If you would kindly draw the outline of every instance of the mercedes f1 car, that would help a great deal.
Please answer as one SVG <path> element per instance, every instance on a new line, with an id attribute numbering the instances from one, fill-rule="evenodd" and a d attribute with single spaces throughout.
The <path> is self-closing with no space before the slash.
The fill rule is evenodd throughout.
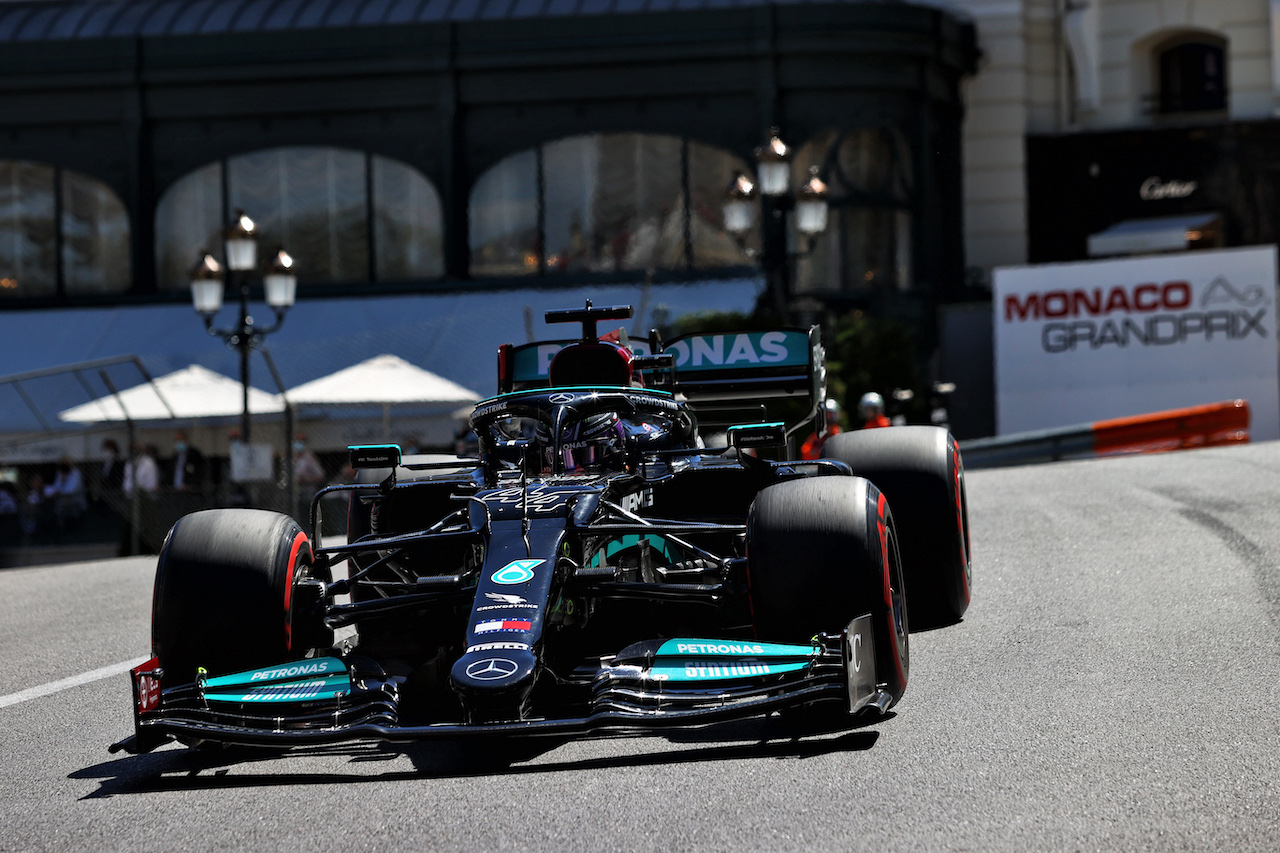
<path id="1" fill-rule="evenodd" d="M 959 620 L 969 601 L 971 567 L 963 469 L 954 439 L 942 428 L 907 427 L 838 434 L 826 442 L 824 459 L 800 462 L 787 455 L 799 431 L 824 417 L 825 367 L 818 329 L 783 329 L 626 342 L 597 336 L 597 322 L 629 318 L 629 307 L 593 307 L 547 312 L 547 321 L 582 324 L 578 340 L 498 348 L 499 394 L 478 404 L 468 420 L 478 439 L 479 458 L 432 462 L 385 444 L 350 448 L 360 482 L 323 489 L 311 503 L 310 537 L 286 514 L 246 508 L 211 509 L 184 516 L 171 529 L 159 555 L 154 586 L 151 660 L 131 671 L 136 731 L 111 749 L 140 753 L 166 742 L 291 746 L 358 740 L 402 741 L 479 734 L 531 735 L 694 726 L 810 705 L 838 710 L 853 726 L 880 717 L 903 696 L 909 673 L 908 599 L 913 617 L 941 625 Z M 327 546 L 320 539 L 320 508 L 337 490 L 349 496 L 347 540 Z M 767 407 L 781 398 L 807 414 L 792 425 L 771 418 Z"/>

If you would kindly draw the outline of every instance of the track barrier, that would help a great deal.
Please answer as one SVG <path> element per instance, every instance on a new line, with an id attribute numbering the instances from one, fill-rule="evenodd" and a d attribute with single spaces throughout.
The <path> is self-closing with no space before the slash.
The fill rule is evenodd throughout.
<path id="1" fill-rule="evenodd" d="M 1235 400 L 1063 427 L 960 442 L 965 467 L 971 469 L 1033 463 L 1121 454 L 1159 452 L 1248 442 L 1250 412 L 1247 400 Z"/>

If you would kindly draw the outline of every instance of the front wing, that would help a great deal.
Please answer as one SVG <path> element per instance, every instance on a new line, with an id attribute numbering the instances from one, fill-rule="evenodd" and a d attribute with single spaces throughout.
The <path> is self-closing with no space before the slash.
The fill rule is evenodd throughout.
<path id="1" fill-rule="evenodd" d="M 479 724 L 448 722 L 406 726 L 399 721 L 397 684 L 372 663 L 353 656 L 304 659 L 279 666 L 211 678 L 202 675 L 196 684 L 161 690 L 159 663 L 154 659 L 131 671 L 135 709 L 135 734 L 111 747 L 112 752 L 144 753 L 174 738 L 189 743 L 204 741 L 261 746 L 305 746 L 357 740 L 404 741 L 477 735 L 578 735 L 601 731 L 636 731 L 705 725 L 818 702 L 842 703 L 850 715 L 886 712 L 892 699 L 877 683 L 872 619 L 868 614 L 853 619 L 839 635 L 819 634 L 809 646 L 718 640 L 678 639 L 636 644 L 600 664 L 591 682 L 591 699 L 582 715 Z"/>

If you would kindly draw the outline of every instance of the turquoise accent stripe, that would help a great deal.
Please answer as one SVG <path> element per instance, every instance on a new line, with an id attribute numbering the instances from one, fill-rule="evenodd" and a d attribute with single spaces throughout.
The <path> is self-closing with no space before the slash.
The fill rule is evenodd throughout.
<path id="1" fill-rule="evenodd" d="M 598 567 L 601 563 L 602 557 L 606 559 L 626 549 L 638 546 L 642 540 L 647 540 L 650 546 L 663 556 L 668 563 L 673 562 L 675 558 L 671 552 L 670 545 L 665 537 L 655 534 L 628 534 L 617 539 L 609 541 L 602 549 L 595 552 L 587 563 L 587 567 Z"/>
<path id="2" fill-rule="evenodd" d="M 818 649 L 812 645 L 775 644 L 736 640 L 716 640 L 685 638 L 676 638 L 664 642 L 657 652 L 657 657 L 742 658 L 803 658 L 807 661 L 818 655 Z"/>
<path id="3" fill-rule="evenodd" d="M 644 396 L 648 395 L 656 398 L 673 399 L 674 393 L 653 389 L 640 388 L 631 386 L 593 386 L 559 386 L 508 392 L 478 401 L 474 406 L 478 407 L 512 398 L 549 393 L 556 391 L 569 391 L 623 393 L 630 395 Z"/>
<path id="4" fill-rule="evenodd" d="M 331 700 L 348 695 L 351 690 L 351 681 L 347 672 L 309 679 L 243 686 L 241 690 L 212 693 L 206 691 L 203 695 L 206 701 L 244 703 L 289 703 L 322 701 Z"/>
<path id="5" fill-rule="evenodd" d="M 205 689 L 225 687 L 246 687 L 325 676 L 336 673 L 346 674 L 346 667 L 341 659 L 334 657 L 297 660 L 273 666 L 205 679 L 203 683 Z"/>
<path id="6" fill-rule="evenodd" d="M 810 662 L 762 660 L 755 661 L 691 659 L 672 664 L 651 667 L 650 674 L 654 680 L 673 682 L 702 682 L 764 677 L 803 670 L 810 666 Z"/>

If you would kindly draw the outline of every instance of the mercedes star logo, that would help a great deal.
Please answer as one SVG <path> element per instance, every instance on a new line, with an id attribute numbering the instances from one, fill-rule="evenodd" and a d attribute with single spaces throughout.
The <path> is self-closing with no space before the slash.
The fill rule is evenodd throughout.
<path id="1" fill-rule="evenodd" d="M 548 400 L 553 404 L 558 405 L 568 404 L 574 401 L 575 395 L 568 393 L 556 393 L 549 396 Z"/>
<path id="2" fill-rule="evenodd" d="M 468 676 L 477 680 L 495 680 L 508 677 L 514 674 L 518 668 L 516 662 L 503 658 L 488 658 L 480 661 L 474 662 L 467 667 L 466 672 Z"/>

